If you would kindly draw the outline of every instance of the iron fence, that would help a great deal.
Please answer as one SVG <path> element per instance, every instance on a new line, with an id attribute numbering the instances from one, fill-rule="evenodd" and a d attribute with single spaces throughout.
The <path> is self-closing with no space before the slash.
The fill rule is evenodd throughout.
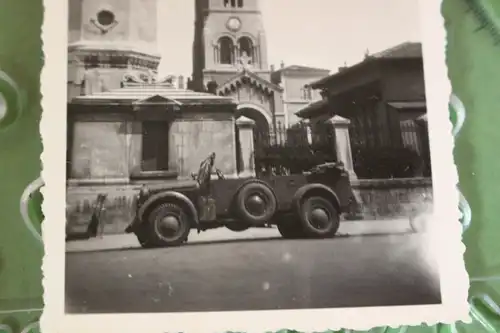
<path id="1" fill-rule="evenodd" d="M 254 147 L 255 167 L 257 175 L 283 175 L 301 173 L 310 169 L 318 164 L 328 162 L 336 162 L 336 157 L 334 147 L 331 143 L 325 142 L 312 143 L 309 131 L 307 125 L 302 123 L 297 124 L 288 128 L 278 122 L 273 131 L 269 133 L 254 133 Z"/>
<path id="2" fill-rule="evenodd" d="M 354 170 L 359 178 L 370 179 L 382 179 L 424 177 L 431 177 L 430 153 L 427 128 L 426 124 L 410 120 L 406 120 L 391 128 L 385 125 L 368 124 L 361 122 L 352 121 L 349 130 L 354 166 Z M 255 133 L 254 153 L 256 170 L 257 174 L 276 175 L 300 173 L 320 163 L 336 161 L 335 138 L 333 129 L 317 128 L 311 132 L 306 123 L 300 123 L 288 128 L 279 122 L 271 133 Z"/>
<path id="3" fill-rule="evenodd" d="M 353 121 L 349 129 L 355 171 L 359 178 L 398 178 L 427 177 L 431 176 L 430 150 L 429 147 L 428 132 L 426 123 L 412 120 L 400 121 L 398 125 L 391 126 L 372 124 L 368 126 L 360 122 Z"/>

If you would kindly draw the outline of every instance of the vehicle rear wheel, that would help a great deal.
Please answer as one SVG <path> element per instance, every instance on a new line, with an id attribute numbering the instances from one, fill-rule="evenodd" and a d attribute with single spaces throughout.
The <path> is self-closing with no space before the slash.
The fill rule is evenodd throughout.
<path id="1" fill-rule="evenodd" d="M 163 203 L 154 209 L 149 216 L 148 221 L 148 242 L 157 246 L 178 246 L 186 241 L 191 229 L 191 220 L 189 215 L 186 211 L 184 207 L 175 203 Z"/>
<path id="2" fill-rule="evenodd" d="M 313 238 L 326 238 L 333 237 L 337 232 L 339 228 L 340 222 L 338 210 L 335 207 L 330 201 L 323 197 L 319 196 L 311 196 L 304 199 L 300 207 L 299 219 L 306 236 Z"/>
<path id="3" fill-rule="evenodd" d="M 298 219 L 291 217 L 287 217 L 289 218 L 284 218 L 277 222 L 277 226 L 278 230 L 283 238 L 288 239 L 297 239 L 304 238 L 305 234 L 303 230 L 302 226 L 298 220 Z"/>
<path id="4" fill-rule="evenodd" d="M 253 226 L 263 225 L 271 220 L 277 209 L 277 202 L 273 192 L 269 186 L 261 182 L 250 182 L 242 187 L 236 196 L 235 201 L 235 207 L 237 215 L 242 221 Z"/>

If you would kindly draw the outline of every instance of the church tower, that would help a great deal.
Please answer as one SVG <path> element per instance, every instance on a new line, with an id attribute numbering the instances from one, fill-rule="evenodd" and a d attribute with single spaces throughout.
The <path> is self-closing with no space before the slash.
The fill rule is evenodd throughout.
<path id="1" fill-rule="evenodd" d="M 216 82 L 219 86 L 245 68 L 250 70 L 266 80 L 270 79 L 270 73 L 268 68 L 266 36 L 258 0 L 196 0 L 195 29 L 193 48 L 193 88 L 199 90 L 207 87 L 210 82 Z"/>
<path id="2" fill-rule="evenodd" d="M 78 95 L 87 94 L 119 88 L 124 79 L 124 75 L 129 74 L 140 77 L 149 77 L 157 70 L 160 58 L 157 52 L 157 0 L 69 0 L 68 71 L 68 100 Z"/>

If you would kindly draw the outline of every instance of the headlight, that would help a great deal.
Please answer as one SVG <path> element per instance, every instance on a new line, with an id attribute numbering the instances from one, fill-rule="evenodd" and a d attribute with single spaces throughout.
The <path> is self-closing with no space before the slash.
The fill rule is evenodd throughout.
<path id="1" fill-rule="evenodd" d="M 146 186 L 142 186 L 139 192 L 138 197 L 141 198 L 149 195 L 150 191 L 149 190 Z"/>

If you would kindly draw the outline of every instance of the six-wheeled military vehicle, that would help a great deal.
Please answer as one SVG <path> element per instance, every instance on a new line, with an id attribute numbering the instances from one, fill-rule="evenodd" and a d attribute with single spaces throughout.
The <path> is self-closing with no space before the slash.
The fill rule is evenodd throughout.
<path id="1" fill-rule="evenodd" d="M 193 175 L 193 179 L 168 181 L 163 183 L 143 187 L 138 195 L 136 216 L 133 222 L 127 227 L 126 233 L 135 233 L 142 247 L 178 246 L 187 241 L 189 233 L 195 228 L 198 232 L 224 227 L 236 232 L 268 225 L 276 225 L 283 238 L 332 238 L 338 231 L 341 214 L 347 211 L 353 199 L 353 195 L 348 175 L 341 164 L 333 163 L 321 164 L 302 174 L 281 176 L 257 177 L 226 179 L 222 173 L 214 167 L 215 156 L 213 152 L 200 166 L 198 173 Z"/>

